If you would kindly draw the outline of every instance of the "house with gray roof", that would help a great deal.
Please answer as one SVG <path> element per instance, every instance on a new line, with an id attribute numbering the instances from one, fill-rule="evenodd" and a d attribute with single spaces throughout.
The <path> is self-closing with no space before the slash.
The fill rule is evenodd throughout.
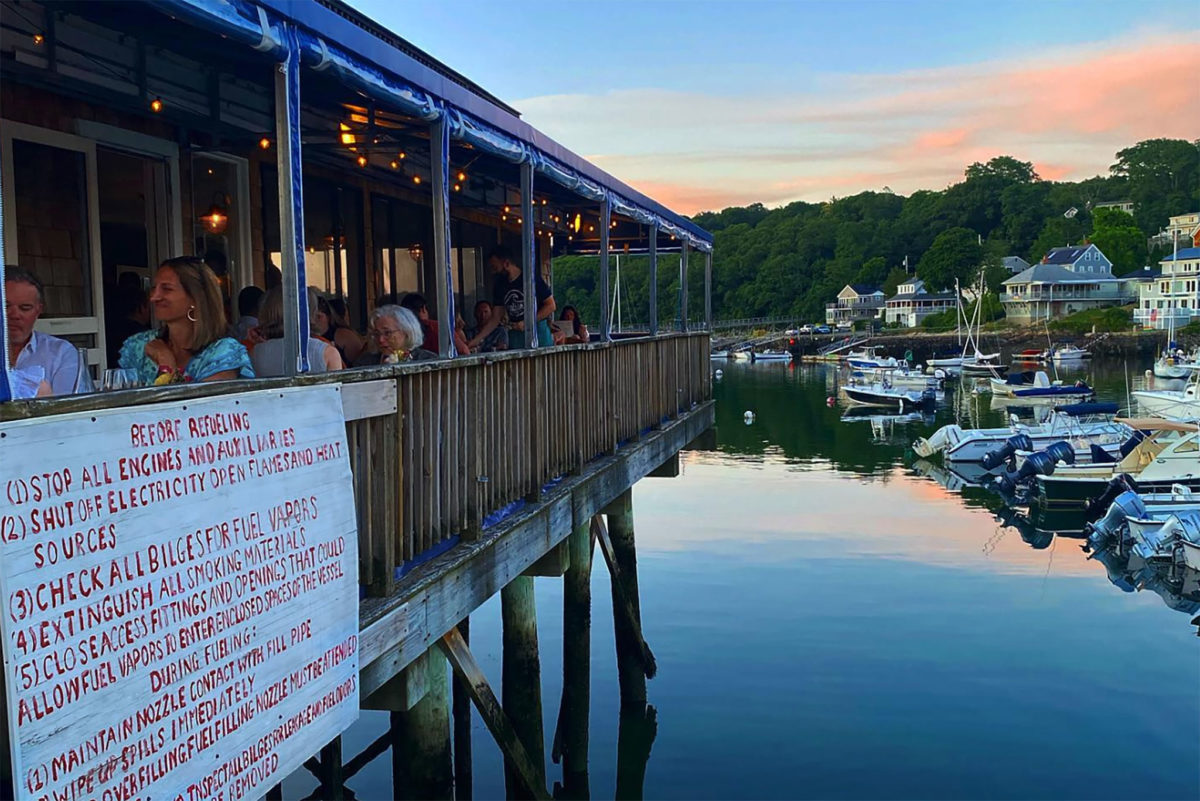
<path id="1" fill-rule="evenodd" d="M 886 297 L 882 290 L 877 287 L 859 284 L 848 284 L 837 294 L 837 302 L 826 305 L 826 323 L 831 326 L 874 320 L 881 316 L 886 303 Z"/>
<path id="2" fill-rule="evenodd" d="M 1004 282 L 1004 293 L 1001 298 L 1008 319 L 1017 323 L 1028 323 L 1038 320 L 1054 319 L 1085 310 L 1132 303 L 1137 298 L 1137 283 L 1113 276 L 1111 261 L 1093 244 L 1053 248 L 1041 261 Z"/>
<path id="3" fill-rule="evenodd" d="M 921 279 L 915 277 L 897 286 L 897 294 L 887 299 L 884 312 L 885 323 L 896 324 L 915 328 L 925 317 L 955 308 L 956 296 L 953 291 L 934 293 L 928 291 Z"/>

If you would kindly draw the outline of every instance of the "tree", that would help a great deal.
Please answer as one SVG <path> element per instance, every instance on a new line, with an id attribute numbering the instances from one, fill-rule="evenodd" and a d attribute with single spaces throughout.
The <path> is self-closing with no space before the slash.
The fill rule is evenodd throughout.
<path id="1" fill-rule="evenodd" d="M 877 256 L 865 261 L 854 278 L 854 283 L 859 283 L 868 285 L 874 287 L 878 287 L 884 282 L 887 277 L 887 266 L 886 261 L 883 257 Z"/>
<path id="2" fill-rule="evenodd" d="M 910 277 L 907 271 L 901 267 L 895 267 L 887 275 L 883 283 L 882 289 L 886 297 L 892 297 L 897 293 L 899 285 L 908 281 Z"/>
<path id="3" fill-rule="evenodd" d="M 977 271 L 984 251 L 974 231 L 961 227 L 955 227 L 942 232 L 934 240 L 928 251 L 922 256 L 917 267 L 917 274 L 931 290 L 941 290 L 953 287 L 956 278 L 962 282 L 969 282 Z"/>
<path id="4" fill-rule="evenodd" d="M 1047 219 L 1038 237 L 1034 242 L 1029 251 L 1028 260 L 1032 263 L 1040 262 L 1051 249 L 1081 242 L 1085 235 L 1085 229 L 1077 218 L 1071 219 L 1060 216 L 1054 216 Z"/>
<path id="5" fill-rule="evenodd" d="M 1166 225 L 1169 216 L 1188 212 L 1200 205 L 1200 140 L 1189 142 L 1185 140 L 1160 138 L 1143 141 L 1116 153 L 1116 161 L 1111 167 L 1112 174 L 1128 179 L 1129 199 L 1135 203 L 1135 216 L 1137 223 L 1144 233 L 1152 235 Z"/>
<path id="6" fill-rule="evenodd" d="M 1125 212 L 1115 209 L 1104 208 L 1096 211 L 1094 215 L 1094 229 L 1089 238 L 1112 262 L 1114 275 L 1122 275 L 1143 268 L 1147 255 L 1145 234 L 1137 227 L 1132 216 Z"/>
<path id="7" fill-rule="evenodd" d="M 1022 162 L 1010 156 L 996 156 L 984 164 L 976 162 L 967 167 L 964 174 L 968 180 L 990 177 L 998 178 L 1010 183 L 1031 183 L 1040 180 L 1031 162 Z"/>

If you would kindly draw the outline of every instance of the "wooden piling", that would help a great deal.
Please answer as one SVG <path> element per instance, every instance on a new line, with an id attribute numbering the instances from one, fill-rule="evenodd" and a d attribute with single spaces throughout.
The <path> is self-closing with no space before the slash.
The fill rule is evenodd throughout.
<path id="1" fill-rule="evenodd" d="M 583 799 L 590 797 L 588 770 L 590 683 L 591 592 L 590 583 L 593 548 L 589 523 L 576 528 L 568 539 L 570 563 L 564 577 L 563 686 L 558 730 L 555 740 L 554 758 L 557 763 L 562 756 L 563 775 L 562 798 Z"/>
<path id="2" fill-rule="evenodd" d="M 320 770 L 320 793 L 322 798 L 331 801 L 341 801 L 344 797 L 344 783 L 342 771 L 342 748 L 341 737 L 337 736 L 321 749 L 319 758 Z"/>
<path id="3" fill-rule="evenodd" d="M 451 757 L 449 686 L 446 658 L 437 650 L 432 648 L 426 655 L 425 675 L 426 687 L 424 695 L 407 710 L 397 709 L 390 712 L 392 740 L 393 797 L 397 799 L 453 799 L 453 773 Z"/>
<path id="4" fill-rule="evenodd" d="M 632 501 L 632 489 L 627 489 L 607 507 L 608 532 L 616 568 L 612 573 L 614 623 L 621 703 L 622 710 L 644 710 L 647 701 L 646 686 L 647 669 L 643 654 L 644 643 L 640 632 L 640 605 L 638 589 Z"/>
<path id="5" fill-rule="evenodd" d="M 452 699 L 455 801 L 471 801 L 473 793 L 471 718 L 471 701 L 469 688 L 465 679 L 456 673 L 453 680 Z M 464 619 L 458 624 L 457 629 L 464 643 L 469 644 L 469 617 Z"/>
<path id="6" fill-rule="evenodd" d="M 500 591 L 503 631 L 502 704 L 536 771 L 539 786 L 545 787 L 545 766 L 540 673 L 534 588 L 534 578 L 519 575 Z M 516 767 L 506 758 L 506 794 L 508 798 L 525 799 L 531 797 Z"/>
<path id="7" fill-rule="evenodd" d="M 657 713 L 653 706 L 647 705 L 639 709 L 623 708 L 620 713 L 618 735 L 615 801 L 633 801 L 643 799 L 646 768 L 657 733 Z"/>

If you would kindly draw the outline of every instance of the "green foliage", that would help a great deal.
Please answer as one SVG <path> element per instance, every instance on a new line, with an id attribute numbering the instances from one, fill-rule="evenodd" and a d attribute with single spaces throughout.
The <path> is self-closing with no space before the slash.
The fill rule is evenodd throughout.
<path id="1" fill-rule="evenodd" d="M 1132 307 L 1111 307 L 1100 309 L 1092 309 L 1079 312 L 1060 319 L 1051 321 L 1048 326 L 1051 330 L 1082 334 L 1090 333 L 1094 329 L 1098 332 L 1117 332 L 1129 330 L 1132 325 Z"/>
<path id="2" fill-rule="evenodd" d="M 1168 216 L 1200 209 L 1200 180 L 1196 143 L 1179 140 L 1149 140 L 1118 152 L 1112 174 L 1074 182 L 1040 181 L 1031 164 L 1004 155 L 966 168 L 964 180 L 942 191 L 919 190 L 906 197 L 887 192 L 866 192 L 818 204 L 797 202 L 772 210 L 760 204 L 699 213 L 692 219 L 714 235 L 712 307 L 715 318 L 776 317 L 805 322 L 824 322 L 824 308 L 847 283 L 883 284 L 889 298 L 907 277 L 902 268 L 905 257 L 933 289 L 953 286 L 954 276 L 972 282 L 982 262 L 990 289 L 1006 277 L 991 265 L 994 257 L 1022 255 L 1035 264 L 1052 248 L 1082 242 L 1089 234 L 1120 272 L 1157 261 L 1134 244 L 1134 231 L 1126 224 L 1106 227 L 1103 210 L 1094 222 L 1090 210 L 1098 202 L 1130 198 L 1139 205 L 1135 221 L 1141 240 L 1158 232 Z M 591 326 L 599 320 L 597 257 L 566 256 L 553 259 L 553 283 L 558 305 L 574 304 Z M 622 317 L 628 322 L 645 322 L 649 314 L 648 258 L 621 255 Z M 680 285 L 677 253 L 660 253 L 657 314 L 664 325 L 677 319 Z M 703 313 L 703 257 L 689 260 L 689 319 L 697 320 Z M 616 289 L 614 255 L 611 284 Z"/>
<path id="3" fill-rule="evenodd" d="M 1094 229 L 1089 239 L 1112 261 L 1114 274 L 1123 275 L 1142 268 L 1146 262 L 1146 235 L 1136 226 L 1133 216 L 1117 209 L 1102 208 L 1094 213 Z"/>
<path id="4" fill-rule="evenodd" d="M 922 257 L 917 268 L 917 274 L 930 290 L 953 289 L 956 279 L 963 284 L 969 284 L 979 268 L 983 255 L 983 250 L 974 231 L 961 227 L 954 227 L 940 233 Z"/>
<path id="5" fill-rule="evenodd" d="M 1128 198 L 1134 202 L 1137 224 L 1143 231 L 1153 235 L 1166 225 L 1169 216 L 1196 209 L 1200 204 L 1200 140 L 1190 142 L 1174 139 L 1153 139 L 1143 141 L 1118 152 L 1111 170 L 1114 175 L 1124 177 L 1128 182 Z"/>
<path id="6" fill-rule="evenodd" d="M 930 315 L 926 317 L 921 321 L 920 326 L 922 329 L 933 332 L 941 332 L 955 329 L 957 321 L 957 309 L 951 309 L 945 311 Z"/>

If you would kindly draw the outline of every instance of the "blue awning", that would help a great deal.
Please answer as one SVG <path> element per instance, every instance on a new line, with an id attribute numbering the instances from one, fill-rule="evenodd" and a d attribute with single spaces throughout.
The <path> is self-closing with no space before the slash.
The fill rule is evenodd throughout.
<path id="1" fill-rule="evenodd" d="M 304 67 L 334 73 L 340 81 L 377 100 L 430 123 L 446 115 L 452 137 L 512 163 L 532 163 L 537 173 L 591 201 L 609 200 L 613 211 L 642 223 L 653 225 L 702 251 L 711 251 L 712 234 L 580 157 L 491 100 L 473 92 L 317 1 L 283 0 L 160 0 L 159 6 L 188 22 L 216 31 L 242 43 L 276 56 L 281 53 L 284 39 L 277 27 L 282 20 L 296 26 Z"/>

